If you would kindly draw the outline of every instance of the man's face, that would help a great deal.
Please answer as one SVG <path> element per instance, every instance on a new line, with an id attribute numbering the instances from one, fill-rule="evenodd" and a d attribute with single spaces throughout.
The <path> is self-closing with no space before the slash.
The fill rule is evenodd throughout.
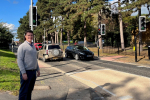
<path id="1" fill-rule="evenodd" d="M 26 41 L 31 42 L 32 42 L 33 38 L 33 33 L 28 32 L 25 36 L 26 40 Z"/>

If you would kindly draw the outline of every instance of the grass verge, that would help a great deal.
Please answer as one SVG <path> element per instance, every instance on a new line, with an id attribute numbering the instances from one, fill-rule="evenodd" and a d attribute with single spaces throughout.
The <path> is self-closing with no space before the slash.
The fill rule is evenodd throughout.
<path id="1" fill-rule="evenodd" d="M 14 53 L 11 52 L 11 51 L 3 49 L 0 49 L 0 90 L 3 91 L 10 91 L 14 94 L 12 95 L 18 95 L 19 90 L 20 86 L 20 79 L 19 68 L 17 64 L 17 60 L 14 54 Z"/>

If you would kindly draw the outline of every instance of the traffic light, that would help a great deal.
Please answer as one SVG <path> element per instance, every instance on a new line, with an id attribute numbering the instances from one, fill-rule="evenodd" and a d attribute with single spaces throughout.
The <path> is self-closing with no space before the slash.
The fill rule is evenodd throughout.
<path id="1" fill-rule="evenodd" d="M 37 26 L 37 6 L 33 6 L 33 26 Z"/>
<path id="2" fill-rule="evenodd" d="M 33 26 L 37 26 L 38 22 L 37 24 L 37 6 L 33 6 L 33 15 L 32 13 L 33 17 Z M 29 14 L 29 26 L 31 26 L 31 7 L 30 5 Z"/>
<path id="3" fill-rule="evenodd" d="M 98 35 L 101 35 L 101 27 L 100 26 L 102 25 L 99 25 L 98 28 Z"/>
<path id="4" fill-rule="evenodd" d="M 105 35 L 105 31 L 106 33 L 105 29 L 106 30 L 105 24 L 101 24 L 101 35 Z"/>
<path id="5" fill-rule="evenodd" d="M 139 19 L 139 31 L 142 32 L 146 31 L 146 16 L 140 16 Z"/>

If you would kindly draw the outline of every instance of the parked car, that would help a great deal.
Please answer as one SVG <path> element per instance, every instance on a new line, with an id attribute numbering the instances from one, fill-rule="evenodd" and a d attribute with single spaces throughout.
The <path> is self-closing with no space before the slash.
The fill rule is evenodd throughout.
<path id="1" fill-rule="evenodd" d="M 59 45 L 57 44 L 45 44 L 42 46 L 43 47 L 39 49 L 38 54 L 38 59 L 42 58 L 44 62 L 48 60 L 48 59 L 53 60 L 54 60 L 58 59 L 63 60 L 63 52 Z"/>
<path id="2" fill-rule="evenodd" d="M 38 50 L 42 47 L 42 43 L 34 43 L 34 45 L 36 49 L 37 50 Z"/>
<path id="3" fill-rule="evenodd" d="M 66 58 L 71 57 L 75 58 L 76 60 L 83 59 L 93 59 L 94 57 L 94 53 L 87 48 L 83 46 L 79 45 L 74 45 L 70 46 L 66 46 L 68 47 L 65 49 L 65 56 Z"/>

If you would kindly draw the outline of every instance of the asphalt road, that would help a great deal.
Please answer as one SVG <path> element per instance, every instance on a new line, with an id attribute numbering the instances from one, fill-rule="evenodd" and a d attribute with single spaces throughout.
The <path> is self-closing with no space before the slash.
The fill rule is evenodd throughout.
<path id="1" fill-rule="evenodd" d="M 49 61 L 45 63 L 52 65 L 51 66 L 61 69 L 59 70 L 62 70 L 67 73 L 78 72 L 86 71 L 91 70 L 96 70 L 108 68 L 111 69 L 124 72 L 138 75 L 148 77 L 150 77 L 150 68 L 142 66 L 128 64 L 122 63 L 113 62 L 109 61 L 99 60 L 97 59 L 85 61 L 78 60 L 77 62 L 75 59 L 69 58 L 64 58 L 64 61 L 57 61 L 59 60 L 53 61 Z"/>

